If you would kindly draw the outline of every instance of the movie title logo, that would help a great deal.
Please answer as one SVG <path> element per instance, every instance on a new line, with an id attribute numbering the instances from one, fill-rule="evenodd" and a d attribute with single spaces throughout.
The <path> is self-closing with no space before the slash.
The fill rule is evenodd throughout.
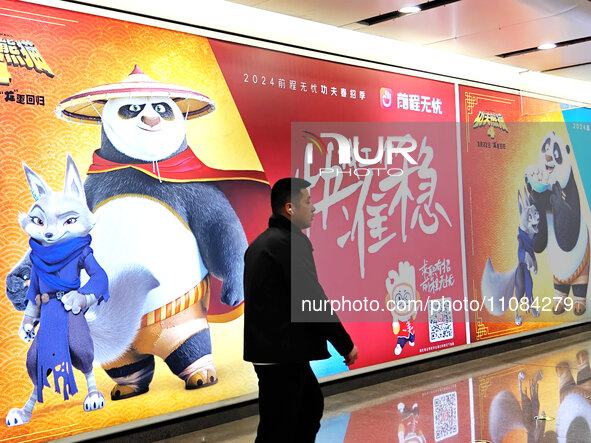
<path id="1" fill-rule="evenodd" d="M 17 68 L 25 68 L 29 70 L 35 70 L 37 73 L 46 75 L 53 79 L 54 74 L 42 55 L 33 42 L 26 40 L 17 40 L 6 38 L 0 38 L 0 85 L 9 86 L 12 78 L 8 67 L 11 66 Z"/>
<path id="2" fill-rule="evenodd" d="M 487 135 L 492 139 L 496 138 L 495 137 L 495 128 L 499 129 L 507 133 L 509 132 L 507 127 L 504 121 L 502 114 L 498 113 L 492 113 L 480 111 L 478 115 L 475 119 L 473 125 L 473 130 L 482 127 L 488 127 Z"/>

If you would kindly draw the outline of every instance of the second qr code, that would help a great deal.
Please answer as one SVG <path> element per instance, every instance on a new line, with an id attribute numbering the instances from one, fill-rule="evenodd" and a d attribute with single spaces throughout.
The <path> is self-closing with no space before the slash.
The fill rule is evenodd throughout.
<path id="1" fill-rule="evenodd" d="M 429 339 L 431 343 L 455 338 L 454 337 L 452 307 L 451 298 L 441 298 L 443 299 L 429 300 L 428 313 Z"/>

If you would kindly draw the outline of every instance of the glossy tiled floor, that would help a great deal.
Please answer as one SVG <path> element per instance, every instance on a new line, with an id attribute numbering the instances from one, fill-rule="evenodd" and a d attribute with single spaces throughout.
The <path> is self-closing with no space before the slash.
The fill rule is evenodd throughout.
<path id="1" fill-rule="evenodd" d="M 327 397 L 322 427 L 316 441 L 320 443 L 395 442 L 415 443 L 432 442 L 456 442 L 467 443 L 478 440 L 510 443 L 591 442 L 591 370 L 589 366 L 589 354 L 591 350 L 591 331 L 522 349 L 407 377 Z M 166 440 L 162 442 L 254 442 L 258 420 L 255 416 Z"/>

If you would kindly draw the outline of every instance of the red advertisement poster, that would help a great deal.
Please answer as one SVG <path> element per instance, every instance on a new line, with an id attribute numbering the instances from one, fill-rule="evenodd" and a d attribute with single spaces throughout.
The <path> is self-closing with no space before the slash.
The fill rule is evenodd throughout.
<path id="1" fill-rule="evenodd" d="M 351 332 L 354 340 L 363 351 L 355 367 L 366 366 L 464 344 L 465 336 L 459 209 L 457 146 L 455 122 L 454 86 L 450 84 L 283 54 L 269 55 L 268 51 L 216 41 L 211 44 L 239 109 L 244 109 L 243 118 L 253 144 L 261 149 L 259 156 L 270 180 L 291 174 L 304 178 L 312 183 L 310 191 L 316 210 L 315 222 L 309 232 L 321 281 L 335 311 Z M 379 154 L 381 138 L 390 148 L 383 148 L 383 160 L 367 168 L 357 163 L 352 152 L 346 166 L 339 164 L 337 140 L 326 132 L 357 143 L 372 159 Z M 394 301 L 404 293 L 417 303 L 416 309 L 388 309 L 387 300 Z M 245 111 L 257 103 L 257 113 Z M 288 149 L 292 150 L 289 157 L 282 156 Z M 274 177 L 271 171 L 282 171 Z M 395 149 L 409 152 L 403 155 Z"/>
<path id="2" fill-rule="evenodd" d="M 589 209 L 575 155 L 577 148 L 570 139 L 561 106 L 557 103 L 510 94 L 466 87 L 460 87 L 462 130 L 462 164 L 468 296 L 480 309 L 470 311 L 472 340 L 476 341 L 584 319 L 589 315 L 586 306 L 589 270 Z"/>

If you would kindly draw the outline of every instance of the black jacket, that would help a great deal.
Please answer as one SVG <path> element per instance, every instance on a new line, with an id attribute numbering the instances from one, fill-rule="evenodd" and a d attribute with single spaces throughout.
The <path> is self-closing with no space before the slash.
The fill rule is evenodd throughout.
<path id="1" fill-rule="evenodd" d="M 329 306 L 321 312 L 309 312 L 307 308 L 302 312 L 302 300 L 316 300 L 316 306 L 328 299 L 318 281 L 310 240 L 302 232 L 285 217 L 271 216 L 268 228 L 250 245 L 245 254 L 244 288 L 245 292 L 244 317 L 244 359 L 251 362 L 270 363 L 301 362 L 322 359 L 330 357 L 326 344 L 327 340 L 331 342 L 340 354 L 346 356 L 353 348 L 353 343 L 336 315 L 331 315 Z"/>

